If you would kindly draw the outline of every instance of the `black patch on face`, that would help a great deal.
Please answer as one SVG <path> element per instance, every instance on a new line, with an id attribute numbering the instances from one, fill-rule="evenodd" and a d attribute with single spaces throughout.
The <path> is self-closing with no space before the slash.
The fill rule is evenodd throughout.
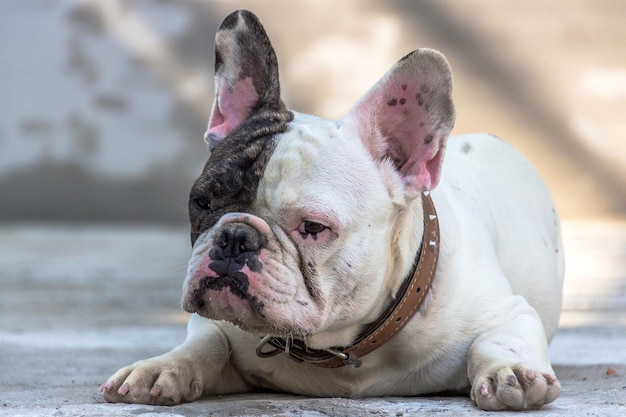
<path id="1" fill-rule="evenodd" d="M 293 119 L 293 113 L 287 111 L 263 112 L 249 118 L 216 146 L 209 158 L 202 173 L 193 186 L 190 195 L 189 208 L 192 245 L 202 233 L 213 226 L 223 215 L 232 212 L 248 212 L 256 195 L 259 181 L 276 146 L 275 136 L 287 131 L 289 122 Z"/>
<path id="2" fill-rule="evenodd" d="M 225 64 L 238 70 L 235 76 L 240 79 L 250 77 L 258 96 L 256 102 L 251 105 L 247 118 L 223 139 L 212 141 L 215 145 L 202 173 L 193 186 L 190 194 L 189 209 L 191 225 L 191 240 L 193 244 L 202 233 L 211 227 L 225 214 L 231 212 L 248 212 L 255 197 L 259 181 L 275 147 L 276 136 L 287 131 L 289 122 L 293 119 L 293 114 L 287 110 L 280 97 L 279 73 L 276 55 L 262 26 L 254 14 L 241 10 L 229 15 L 223 22 L 220 28 L 222 35 L 217 37 L 216 51 L 216 79 L 234 76 L 223 71 Z M 233 85 L 238 80 L 226 78 L 226 85 Z M 219 43 L 221 39 L 228 44 L 228 48 Z"/>

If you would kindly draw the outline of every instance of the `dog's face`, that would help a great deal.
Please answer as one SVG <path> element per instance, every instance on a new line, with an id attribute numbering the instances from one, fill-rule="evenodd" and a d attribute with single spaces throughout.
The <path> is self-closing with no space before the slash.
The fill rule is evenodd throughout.
<path id="1" fill-rule="evenodd" d="M 264 31 L 255 16 L 248 12 L 235 12 L 224 21 L 216 37 L 216 97 L 206 136 L 212 151 L 203 171 L 190 192 L 190 214 L 193 251 L 184 288 L 183 307 L 209 318 L 228 320 L 251 332 L 299 337 L 362 325 L 374 319 L 409 269 L 419 243 L 408 239 L 421 231 L 419 204 L 412 203 L 421 191 L 435 187 L 439 178 L 445 142 L 454 122 L 450 71 L 444 58 L 433 50 L 418 50 L 402 59 L 340 121 L 330 121 L 288 111 L 280 98 L 276 57 Z"/>

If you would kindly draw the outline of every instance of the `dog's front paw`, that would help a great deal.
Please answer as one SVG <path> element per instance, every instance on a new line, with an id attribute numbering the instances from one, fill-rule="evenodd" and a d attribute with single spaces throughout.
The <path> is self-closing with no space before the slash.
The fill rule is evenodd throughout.
<path id="1" fill-rule="evenodd" d="M 144 404 L 173 405 L 183 402 L 190 402 L 200 397 L 203 392 L 203 384 L 202 375 L 194 371 L 193 364 L 183 358 L 166 355 L 140 361 L 121 369 L 100 387 L 106 401 L 111 402 L 140 403 Z"/>
<path id="2" fill-rule="evenodd" d="M 512 366 L 503 366 L 494 368 L 485 374 L 477 376 L 473 382 L 471 392 L 471 399 L 478 407 L 484 410 L 501 410 L 506 409 L 519 410 L 536 409 L 555 400 L 559 396 L 561 388 L 559 382 L 555 376 L 551 374 L 538 372 L 522 364 L 516 364 Z"/>

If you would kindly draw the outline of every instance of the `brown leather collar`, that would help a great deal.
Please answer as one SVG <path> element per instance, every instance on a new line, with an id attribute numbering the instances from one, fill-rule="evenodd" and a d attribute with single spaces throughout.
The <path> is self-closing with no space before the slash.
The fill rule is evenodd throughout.
<path id="1" fill-rule="evenodd" d="M 257 346 L 256 352 L 259 357 L 270 357 L 284 352 L 291 358 L 299 362 L 308 362 L 321 367 L 334 368 L 349 365 L 356 367 L 361 367 L 361 357 L 377 349 L 398 333 L 420 308 L 429 290 L 437 265 L 439 250 L 439 227 L 435 207 L 428 192 L 423 192 L 422 197 L 424 216 L 424 232 L 421 246 L 416 258 L 412 273 L 405 280 L 400 288 L 397 296 L 377 320 L 366 327 L 356 338 L 351 346 L 326 349 L 309 349 L 303 341 L 295 339 L 284 339 L 266 335 Z M 276 349 L 264 353 L 263 348 L 268 343 Z"/>

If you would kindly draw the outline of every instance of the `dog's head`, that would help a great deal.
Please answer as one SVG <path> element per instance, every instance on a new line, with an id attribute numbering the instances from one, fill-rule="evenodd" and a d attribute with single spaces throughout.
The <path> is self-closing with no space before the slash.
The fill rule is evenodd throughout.
<path id="1" fill-rule="evenodd" d="M 445 58 L 435 50 L 419 49 L 404 57 L 338 122 L 289 111 L 281 100 L 276 56 L 263 28 L 252 12 L 238 11 L 225 18 L 216 36 L 215 67 L 215 101 L 205 137 L 212 153 L 191 191 L 189 205 L 193 251 L 184 288 L 183 307 L 208 318 L 228 320 L 254 333 L 307 338 L 313 347 L 348 343 L 360 326 L 376 318 L 411 267 L 422 231 L 419 192 L 434 188 L 439 180 L 446 141 L 454 122 L 451 75 Z"/>

